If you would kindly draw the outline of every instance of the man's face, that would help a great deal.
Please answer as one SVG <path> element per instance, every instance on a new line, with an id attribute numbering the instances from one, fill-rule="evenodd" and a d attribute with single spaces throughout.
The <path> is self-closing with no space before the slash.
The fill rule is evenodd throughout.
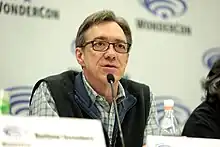
<path id="1" fill-rule="evenodd" d="M 103 82 L 107 82 L 106 78 L 107 74 L 111 73 L 112 74 L 114 75 L 116 81 L 120 80 L 123 75 L 124 75 L 125 69 L 127 65 L 129 54 L 127 53 L 120 53 L 115 50 L 113 44 L 109 44 L 109 48 L 104 51 L 100 51 L 94 50 L 94 44 L 95 42 L 95 49 L 98 49 L 106 46 L 106 44 L 111 43 L 117 43 L 117 47 L 119 50 L 124 48 L 123 47 L 124 43 L 127 43 L 126 37 L 123 31 L 119 25 L 117 23 L 113 22 L 104 22 L 97 25 L 95 25 L 88 29 L 85 34 L 85 42 L 95 41 L 92 43 L 87 44 L 84 49 L 80 48 L 76 48 L 76 57 L 78 62 L 83 68 L 83 70 L 87 78 L 91 78 L 95 79 L 100 80 Z"/>

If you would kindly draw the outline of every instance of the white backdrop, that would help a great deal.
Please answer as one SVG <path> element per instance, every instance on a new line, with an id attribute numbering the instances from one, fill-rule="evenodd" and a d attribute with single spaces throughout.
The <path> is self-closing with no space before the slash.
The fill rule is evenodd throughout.
<path id="1" fill-rule="evenodd" d="M 29 99 L 29 93 L 31 89 L 27 89 L 22 86 L 33 86 L 38 79 L 53 74 L 59 73 L 70 68 L 81 69 L 76 61 L 71 48 L 71 44 L 75 37 L 77 29 L 84 19 L 90 14 L 98 10 L 105 9 L 111 9 L 118 15 L 123 16 L 129 23 L 133 33 L 134 43 L 131 50 L 130 59 L 126 73 L 128 74 L 130 79 L 146 83 L 150 86 L 155 96 L 159 98 L 175 98 L 178 105 L 184 105 L 176 108 L 179 113 L 178 117 L 186 116 L 179 121 L 183 121 L 187 118 L 189 111 L 193 110 L 201 101 L 202 92 L 200 86 L 200 80 L 205 76 L 209 69 L 204 65 L 215 56 L 219 55 L 220 31 L 220 20 L 218 6 L 220 5 L 220 1 L 216 0 L 190 0 L 186 1 L 180 0 L 168 0 L 178 5 L 170 5 L 164 2 L 159 2 L 156 0 L 145 0 L 145 4 L 154 1 L 156 6 L 166 6 L 173 9 L 176 14 L 183 9 L 182 1 L 186 6 L 186 12 L 181 16 L 173 17 L 171 16 L 165 19 L 153 14 L 147 7 L 143 5 L 144 0 L 134 0 L 130 1 L 122 0 L 98 0 L 94 1 L 88 0 L 67 0 L 61 2 L 60 0 L 13 0 L 4 0 L 0 2 L 0 31 L 1 29 L 0 38 L 0 88 L 15 88 L 13 89 L 7 89 L 12 91 L 12 98 L 19 100 Z M 15 15 L 10 13 L 6 14 L 8 6 L 7 3 L 11 5 L 22 5 L 26 7 L 43 7 L 59 11 L 59 19 L 48 19 L 37 17 L 32 17 Z M 136 19 L 141 19 L 153 22 L 160 23 L 179 24 L 190 27 L 191 31 L 191 35 L 177 34 L 137 28 Z M 14 103 L 13 114 L 27 115 L 27 100 L 26 103 Z M 164 12 L 171 14 L 169 9 L 162 8 L 158 12 Z M 210 48 L 214 48 L 214 54 L 210 53 Z M 205 56 L 205 62 L 203 58 L 204 52 L 209 51 Z"/>

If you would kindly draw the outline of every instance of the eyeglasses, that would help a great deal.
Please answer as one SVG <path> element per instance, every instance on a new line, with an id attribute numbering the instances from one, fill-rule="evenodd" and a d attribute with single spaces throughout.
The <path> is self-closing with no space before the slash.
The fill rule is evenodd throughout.
<path id="1" fill-rule="evenodd" d="M 128 53 L 131 45 L 128 43 L 120 42 L 112 43 L 105 41 L 88 41 L 90 42 L 86 42 L 83 46 L 84 47 L 88 45 L 88 44 L 92 44 L 92 46 L 93 50 L 103 52 L 109 49 L 109 46 L 112 44 L 115 51 L 119 53 Z"/>

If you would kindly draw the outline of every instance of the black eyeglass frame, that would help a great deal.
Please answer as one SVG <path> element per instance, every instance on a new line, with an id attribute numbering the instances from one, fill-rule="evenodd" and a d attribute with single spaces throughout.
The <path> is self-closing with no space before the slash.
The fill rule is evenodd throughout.
<path id="1" fill-rule="evenodd" d="M 130 43 L 120 42 L 115 42 L 115 43 L 102 40 L 103 41 L 91 40 L 93 41 L 89 41 L 85 43 L 83 44 L 85 45 L 80 46 L 84 48 L 85 47 L 89 44 L 92 44 L 92 49 L 95 51 L 104 52 L 108 50 L 111 44 L 112 44 L 115 51 L 119 53 L 125 53 L 123 54 L 131 52 L 130 51 L 131 44 Z M 101 43 L 99 42 L 104 42 L 108 44 L 109 45 L 105 48 L 107 49 L 101 50 L 97 50 L 93 47 L 97 44 L 95 43 Z M 121 44 L 122 43 L 126 45 L 127 45 L 127 49 L 126 50 L 128 51 L 124 52 L 120 52 L 114 47 L 118 44 Z"/>

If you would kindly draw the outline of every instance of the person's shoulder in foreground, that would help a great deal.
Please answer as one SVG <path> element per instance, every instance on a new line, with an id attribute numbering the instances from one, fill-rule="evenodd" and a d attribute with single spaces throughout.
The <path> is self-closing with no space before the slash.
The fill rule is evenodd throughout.
<path id="1" fill-rule="evenodd" d="M 182 134 L 182 136 L 192 137 L 211 138 L 216 138 L 220 139 L 220 118 L 219 116 L 220 112 L 219 105 L 216 105 L 216 103 L 210 103 L 206 101 L 205 101 L 199 105 L 192 113 L 185 125 Z"/>
<path id="2" fill-rule="evenodd" d="M 213 138 L 220 139 L 220 88 L 220 60 L 218 60 L 213 66 L 209 73 L 207 77 L 203 82 L 202 84 L 204 91 L 205 89 L 206 96 L 205 94 L 205 99 L 192 113 L 186 123 L 183 130 L 182 135 L 183 136 L 194 137 L 209 138 Z"/>

